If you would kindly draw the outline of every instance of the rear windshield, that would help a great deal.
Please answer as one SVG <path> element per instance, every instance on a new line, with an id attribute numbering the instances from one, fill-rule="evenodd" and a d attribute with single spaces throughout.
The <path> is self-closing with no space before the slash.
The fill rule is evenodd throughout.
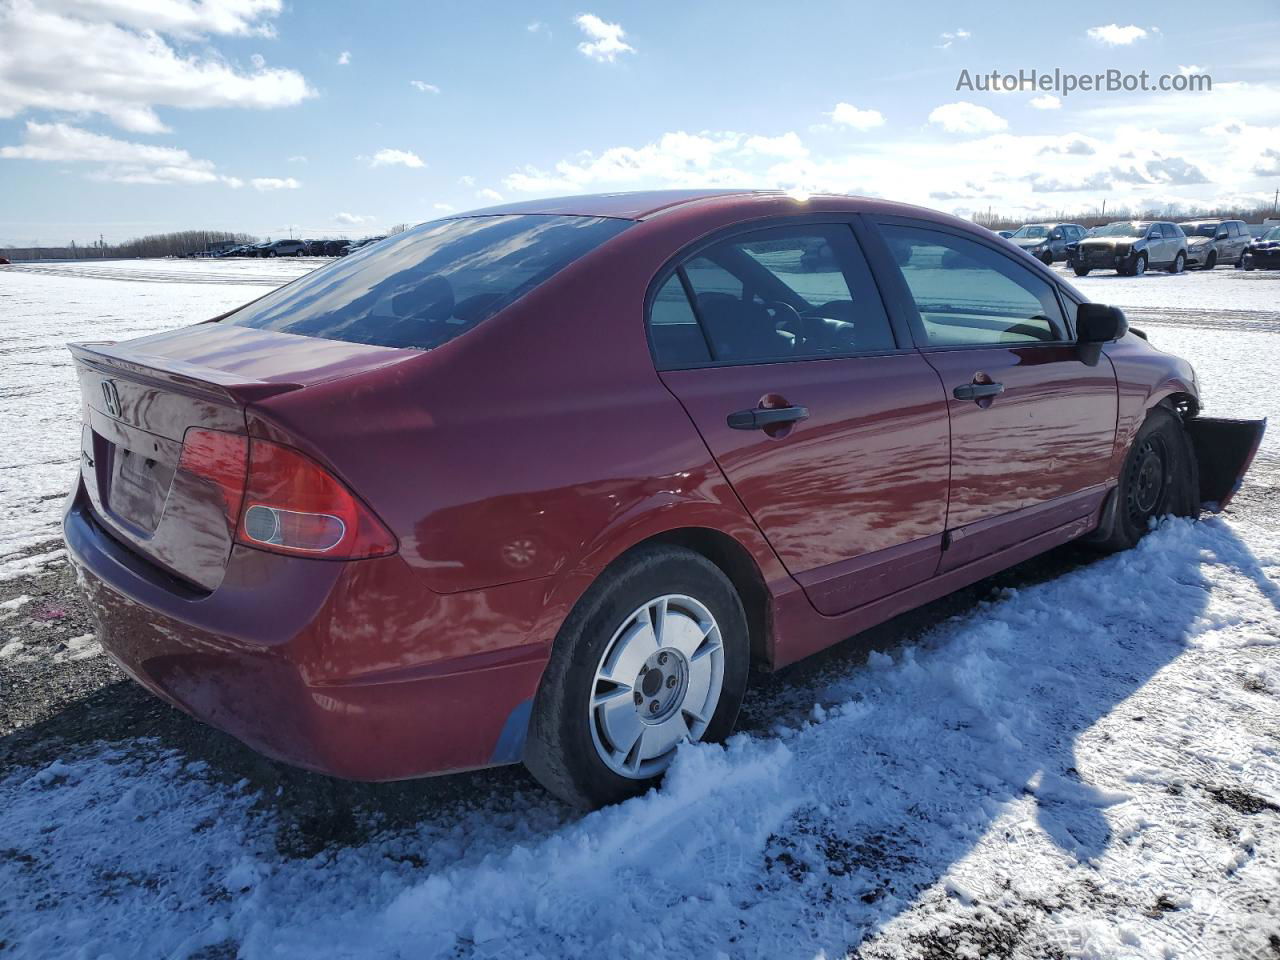
<path id="1" fill-rule="evenodd" d="M 465 218 L 430 222 L 369 246 L 301 278 L 225 317 L 221 322 L 300 335 L 376 345 L 428 349 L 447 342 L 487 318 L 630 225 L 630 221 L 616 219 L 536 215 Z"/>

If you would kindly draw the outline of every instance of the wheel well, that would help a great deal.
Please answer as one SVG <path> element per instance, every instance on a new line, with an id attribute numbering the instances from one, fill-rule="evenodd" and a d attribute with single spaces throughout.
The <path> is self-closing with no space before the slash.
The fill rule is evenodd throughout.
<path id="1" fill-rule="evenodd" d="M 748 624 L 752 665 L 767 668 L 771 662 L 772 608 L 767 587 L 755 562 L 746 548 L 727 534 L 707 528 L 682 528 L 661 533 L 635 546 L 659 543 L 677 545 L 701 554 L 717 566 L 730 580 L 742 601 Z"/>
<path id="2" fill-rule="evenodd" d="M 1183 421 L 1196 416 L 1199 411 L 1199 406 L 1195 396 L 1185 392 L 1175 392 L 1162 399 L 1161 404 L 1167 407 Z"/>

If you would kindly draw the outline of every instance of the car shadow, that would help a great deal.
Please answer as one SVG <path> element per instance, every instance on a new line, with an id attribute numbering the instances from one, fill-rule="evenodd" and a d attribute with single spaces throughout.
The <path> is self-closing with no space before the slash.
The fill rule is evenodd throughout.
<path id="1" fill-rule="evenodd" d="M 1162 591 L 1158 614 L 1141 601 L 1142 583 L 1134 583 L 1134 623 L 1158 616 L 1160 640 L 1117 626 L 1112 644 L 1088 644 L 1086 656 L 1058 650 L 1057 658 L 1070 666 L 1070 681 L 1054 685 L 1032 683 L 1017 694 L 1026 700 L 1014 747 L 993 743 L 981 769 L 999 770 L 998 778 L 973 778 L 974 758 L 960 758 L 943 786 L 938 786 L 938 751 L 916 756 L 893 731 L 869 731 L 866 740 L 834 745 L 832 762 L 872 750 L 897 779 L 900 788 L 886 798 L 874 781 L 804 785 L 814 801 L 794 811 L 750 862 L 740 862 L 722 878 L 745 899 L 768 900 L 784 884 L 796 896 L 778 897 L 758 921 L 745 911 L 736 943 L 771 943 L 770 956 L 803 958 L 857 951 L 970 852 L 1006 803 L 1034 795 L 1039 826 L 1057 847 L 1082 863 L 1098 859 L 1115 840 L 1104 811 L 1110 800 L 1080 777 L 1075 740 L 1179 656 L 1208 602 L 1210 581 L 1202 566 L 1225 562 L 1253 581 L 1279 611 L 1280 589 L 1227 524 L 1211 520 L 1212 551 L 1182 551 L 1179 566 L 1158 571 L 1186 588 Z M 129 681 L 120 680 L 68 704 L 49 718 L 0 738 L 0 777 L 10 768 L 38 766 L 103 743 L 179 751 L 185 758 L 207 764 L 207 776 L 231 785 L 247 780 L 259 810 L 277 824 L 276 850 L 283 858 L 305 858 L 363 844 L 399 831 L 409 834 L 425 819 L 444 822 L 475 810 L 480 797 L 486 810 L 517 816 L 535 804 L 543 811 L 538 825 L 519 835 L 524 846 L 579 820 L 581 815 L 546 796 L 519 766 L 400 783 L 368 784 L 338 781 L 275 763 L 162 703 Z M 867 673 L 867 658 L 946 646 L 946 622 L 980 610 L 982 604 L 1099 562 L 1096 553 L 1069 544 L 893 620 L 778 673 L 755 675 L 738 729 L 759 738 L 772 738 L 779 727 L 798 729 L 813 717 L 815 702 L 827 708 L 848 700 L 849 684 Z M 947 808 L 974 811 L 964 831 L 944 830 L 931 821 L 927 795 L 943 791 Z M 879 813 L 874 824 L 859 816 L 842 816 L 874 801 Z M 934 730 L 940 743 L 954 731 Z"/>

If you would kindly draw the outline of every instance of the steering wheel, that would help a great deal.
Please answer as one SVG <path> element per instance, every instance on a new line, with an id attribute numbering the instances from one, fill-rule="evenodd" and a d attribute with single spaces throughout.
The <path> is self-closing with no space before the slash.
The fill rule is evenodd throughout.
<path id="1" fill-rule="evenodd" d="M 763 302 L 763 308 L 771 314 L 778 329 L 791 333 L 799 338 L 803 336 L 804 321 L 800 313 L 789 303 L 774 300 Z"/>

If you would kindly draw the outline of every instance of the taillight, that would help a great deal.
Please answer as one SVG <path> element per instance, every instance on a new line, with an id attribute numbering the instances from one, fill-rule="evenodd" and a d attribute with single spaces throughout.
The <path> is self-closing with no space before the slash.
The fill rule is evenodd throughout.
<path id="1" fill-rule="evenodd" d="M 397 547 L 394 537 L 368 507 L 324 467 L 302 453 L 284 445 L 217 431 L 193 429 L 186 432 L 179 468 L 216 484 L 227 507 L 227 515 L 238 543 L 278 553 L 335 559 L 359 559 L 393 554 Z"/>

